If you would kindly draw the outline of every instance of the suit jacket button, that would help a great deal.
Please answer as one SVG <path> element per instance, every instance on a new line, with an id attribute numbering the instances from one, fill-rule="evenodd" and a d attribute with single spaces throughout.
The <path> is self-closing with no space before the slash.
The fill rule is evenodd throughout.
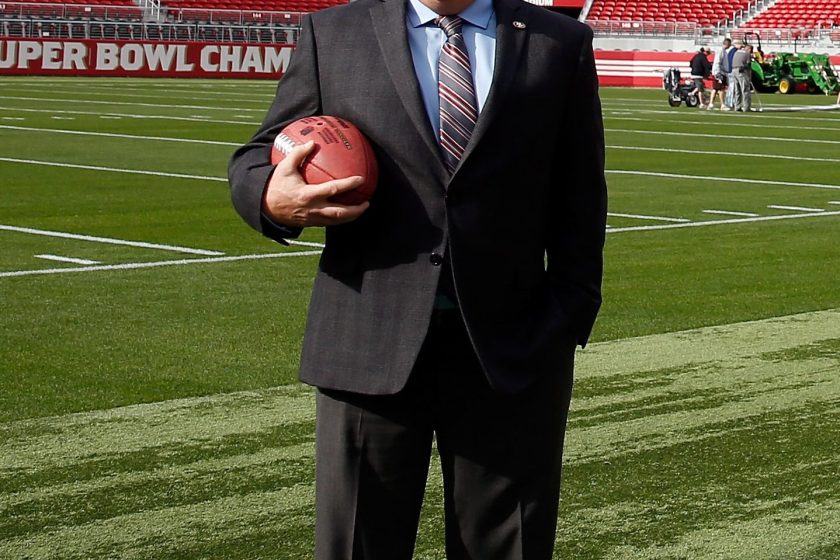
<path id="1" fill-rule="evenodd" d="M 444 259 L 442 255 L 438 253 L 432 253 L 429 259 L 431 264 L 435 266 L 439 266 L 443 263 Z"/>

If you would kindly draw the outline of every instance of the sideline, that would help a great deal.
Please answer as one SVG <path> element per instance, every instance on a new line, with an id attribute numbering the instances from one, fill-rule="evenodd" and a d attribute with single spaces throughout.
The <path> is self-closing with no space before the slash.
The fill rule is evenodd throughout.
<path id="1" fill-rule="evenodd" d="M 116 105 L 145 107 L 160 108 L 191 109 L 208 110 L 231 112 L 231 107 L 191 105 L 178 105 L 172 104 L 150 103 L 107 101 L 58 98 L 34 97 L 12 96 L 0 95 L 0 99 L 7 99 L 29 101 L 38 101 L 59 103 L 66 104 L 72 104 L 76 103 L 81 104 Z M 266 109 L 236 108 L 236 111 L 244 112 L 248 113 L 253 112 L 261 115 L 265 114 Z"/>
<path id="2" fill-rule="evenodd" d="M 670 153 L 678 153 L 694 155 L 712 155 L 745 158 L 743 157 L 748 157 L 772 159 L 778 159 L 798 161 L 809 161 L 823 163 L 840 163 L 840 159 L 834 158 L 822 158 L 761 153 L 754 153 L 732 152 L 706 150 L 665 148 L 635 146 L 615 145 L 607 144 L 606 149 L 644 151 Z"/>
<path id="3" fill-rule="evenodd" d="M 114 265 L 103 265 L 76 267 L 0 272 L 0 278 L 87 272 L 121 270 L 131 270 L 169 266 L 178 266 L 183 265 L 241 261 L 246 260 L 256 260 L 276 258 L 313 256 L 322 254 L 320 250 L 313 250 L 309 251 L 292 251 L 288 252 L 244 255 L 173 260 L 118 264 Z"/>
<path id="4" fill-rule="evenodd" d="M 203 144 L 236 147 L 241 146 L 241 143 L 227 142 L 208 140 L 166 137 L 124 134 L 74 130 L 45 128 L 29 127 L 10 125 L 0 125 L 0 129 L 31 132 L 41 132 L 55 134 L 63 134 L 114 138 L 138 140 L 146 140 Z"/>
<path id="5" fill-rule="evenodd" d="M 803 188 L 815 188 L 840 190 L 840 185 L 779 181 L 727 177 L 680 174 L 631 170 L 606 170 L 605 173 L 610 174 L 652 176 L 668 178 L 689 179 L 708 181 L 715 181 L 782 186 L 787 186 Z"/>
<path id="6" fill-rule="evenodd" d="M 0 157 L 0 162 L 4 162 L 47 166 L 63 168 L 68 168 L 98 171 L 104 171 L 121 173 L 147 175 L 156 176 L 210 181 L 227 182 L 227 178 L 186 174 L 130 169 L 67 163 L 38 160 L 25 159 L 4 157 Z"/>
<path id="7" fill-rule="evenodd" d="M 256 126 L 260 125 L 260 121 L 244 121 L 224 120 L 199 117 L 191 117 L 168 115 L 146 115 L 134 113 L 126 113 L 70 110 L 52 109 L 38 109 L 14 107 L 0 106 L 0 111 L 36 113 L 40 115 L 51 114 L 63 114 L 80 115 L 116 118 L 147 120 L 165 120 L 195 122 L 217 124 L 252 125 Z"/>
<path id="8" fill-rule="evenodd" d="M 217 256 L 224 255 L 223 252 L 192 248 L 163 244 L 126 240 L 114 238 L 87 235 L 56 231 L 15 226 L 0 224 L 0 231 L 8 231 L 50 237 L 96 242 L 106 244 L 119 245 L 184 253 L 208 256 Z"/>
<path id="9" fill-rule="evenodd" d="M 653 131 L 613 128 L 605 128 L 605 131 L 613 133 L 620 133 L 663 136 L 678 136 L 682 138 L 695 138 L 700 137 L 704 138 L 725 139 L 771 141 L 800 143 L 823 144 L 833 145 L 840 144 L 840 140 L 822 140 L 814 139 L 784 138 L 769 136 L 755 136 L 735 135 L 713 134 L 703 134 L 692 131 L 690 135 L 685 132 Z"/>
<path id="10" fill-rule="evenodd" d="M 828 212 L 822 211 L 818 212 L 766 216 L 716 220 L 700 221 L 681 223 L 641 226 L 619 227 L 613 227 L 606 230 L 608 234 L 624 232 L 662 230 L 666 229 L 691 228 L 728 224 L 726 225 L 745 223 L 773 221 L 796 219 L 812 218 L 830 216 L 840 216 L 840 211 Z"/>

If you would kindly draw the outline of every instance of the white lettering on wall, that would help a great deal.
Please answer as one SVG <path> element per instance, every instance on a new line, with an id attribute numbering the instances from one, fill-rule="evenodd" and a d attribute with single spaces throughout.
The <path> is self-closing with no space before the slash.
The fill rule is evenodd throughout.
<path id="1" fill-rule="evenodd" d="M 33 62 L 41 58 L 42 50 L 40 43 L 33 41 L 21 41 L 19 44 L 20 51 L 18 59 L 18 68 L 24 69 L 28 69 L 31 62 Z"/>
<path id="2" fill-rule="evenodd" d="M 97 48 L 96 63 L 95 70 L 113 70 L 117 68 L 119 64 L 119 49 L 118 45 L 111 43 L 98 43 Z"/>
<path id="3" fill-rule="evenodd" d="M 54 70 L 62 68 L 62 43 L 51 41 L 47 41 L 42 44 L 43 51 L 41 68 L 44 69 Z"/>
<path id="4" fill-rule="evenodd" d="M 17 41 L 0 41 L 0 69 L 11 68 L 16 67 L 17 55 Z"/>
<path id="5" fill-rule="evenodd" d="M 233 47 L 225 45 L 220 48 L 220 55 L 219 72 L 240 72 L 240 64 L 242 57 L 242 46 L 233 46 Z"/>
<path id="6" fill-rule="evenodd" d="M 145 59 L 142 46 L 138 44 L 125 44 L 120 49 L 120 53 L 119 58 L 120 62 L 120 66 L 123 70 L 130 71 L 136 71 L 141 69 L 145 63 Z"/>
<path id="7" fill-rule="evenodd" d="M 290 61 L 291 56 L 294 49 L 291 47 L 284 47 L 277 49 L 273 47 L 266 47 L 265 51 L 265 63 L 264 72 L 269 73 L 273 73 L 280 72 L 285 73 L 287 67 Z"/>
<path id="8" fill-rule="evenodd" d="M 64 42 L 64 46 L 62 68 L 64 70 L 86 70 L 88 66 L 86 60 L 88 54 L 88 50 L 86 44 L 75 42 Z"/>
<path id="9" fill-rule="evenodd" d="M 218 60 L 219 47 L 214 45 L 205 46 L 201 51 L 200 58 L 200 68 L 206 72 L 219 72 L 219 63 L 211 61 L 211 55 L 213 55 L 213 60 Z"/>
<path id="10" fill-rule="evenodd" d="M 156 73 L 201 75 L 234 73 L 251 74 L 271 74 L 286 73 L 294 48 L 289 46 L 198 44 L 179 44 L 132 42 L 61 41 L 54 40 L 0 40 L 0 69 L 66 71 L 90 71 L 102 74 L 113 72 L 151 74 Z"/>
<path id="11" fill-rule="evenodd" d="M 187 62 L 187 45 L 177 45 L 176 48 L 177 55 L 176 60 L 176 66 L 175 70 L 178 72 L 192 72 L 196 64 Z"/>
<path id="12" fill-rule="evenodd" d="M 169 71 L 172 65 L 176 52 L 175 45 L 157 44 L 152 45 L 148 44 L 143 45 L 148 68 L 153 71 L 160 69 L 164 71 Z"/>
<path id="13" fill-rule="evenodd" d="M 256 46 L 250 46 L 246 48 L 244 57 L 240 66 L 240 71 L 245 72 L 264 72 L 262 57 L 261 48 Z"/>

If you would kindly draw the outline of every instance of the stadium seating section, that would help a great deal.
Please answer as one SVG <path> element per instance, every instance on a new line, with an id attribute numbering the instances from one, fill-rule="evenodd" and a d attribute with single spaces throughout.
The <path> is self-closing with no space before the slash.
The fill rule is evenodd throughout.
<path id="1" fill-rule="evenodd" d="M 253 10 L 260 11 L 288 11 L 311 12 L 332 6 L 346 3 L 346 0 L 164 0 L 161 5 L 168 9 L 190 8 L 211 9 Z"/>
<path id="2" fill-rule="evenodd" d="M 590 20 L 641 21 L 693 22 L 702 25 L 714 25 L 731 17 L 734 13 L 747 7 L 750 0 L 710 0 L 703 2 L 697 2 L 682 0 L 639 0 L 635 2 L 628 2 L 624 0 L 595 0 L 586 19 Z"/>
<path id="3" fill-rule="evenodd" d="M 792 28 L 796 27 L 821 28 L 831 27 L 835 25 L 840 25 L 840 1 L 836 0 L 782 0 L 745 24 L 751 28 Z"/>
<path id="4" fill-rule="evenodd" d="M 60 1 L 40 0 L 16 0 L 8 3 L 0 2 L 0 16 L 5 17 L 87 19 L 132 20 L 140 21 L 144 11 L 131 0 L 64 0 Z"/>
<path id="5" fill-rule="evenodd" d="M 314 11 L 347 2 L 343 0 L 162 0 L 161 6 L 168 22 L 210 22 L 223 24 L 238 23 L 251 23 L 289 27 L 299 26 L 301 13 Z M 131 0 L 15 0 L 7 3 L 0 0 L 0 18 L 60 19 L 77 20 L 142 21 L 144 10 Z M 5 30 L 0 27 L 0 34 Z"/>
<path id="6" fill-rule="evenodd" d="M 349 0 L 161 0 L 162 19 L 144 19 L 144 10 L 132 0 L 15 0 L 11 2 L 0 1 L 0 36 L 25 37 L 113 37 L 129 39 L 294 42 L 302 14 L 345 3 Z M 714 33 L 714 28 L 748 7 L 750 0 L 706 0 L 700 3 L 689 0 L 594 0 L 587 17 L 588 23 L 596 32 L 641 34 L 651 36 L 672 37 Z M 833 43 L 840 43 L 840 0 L 779 0 L 774 5 L 729 32 L 735 39 L 752 30 L 772 30 L 770 35 L 782 40 L 828 35 Z M 113 22 L 109 26 L 98 22 Z"/>

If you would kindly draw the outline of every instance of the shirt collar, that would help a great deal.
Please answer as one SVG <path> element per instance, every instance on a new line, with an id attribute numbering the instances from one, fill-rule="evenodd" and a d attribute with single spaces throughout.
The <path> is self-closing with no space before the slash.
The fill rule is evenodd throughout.
<path id="1" fill-rule="evenodd" d="M 474 0 L 473 3 L 458 15 L 464 20 L 472 25 L 483 29 L 487 28 L 493 13 L 493 5 L 492 0 Z M 408 8 L 407 13 L 409 21 L 412 27 L 418 27 L 423 26 L 435 20 L 439 15 L 425 5 L 419 0 L 408 0 Z"/>

